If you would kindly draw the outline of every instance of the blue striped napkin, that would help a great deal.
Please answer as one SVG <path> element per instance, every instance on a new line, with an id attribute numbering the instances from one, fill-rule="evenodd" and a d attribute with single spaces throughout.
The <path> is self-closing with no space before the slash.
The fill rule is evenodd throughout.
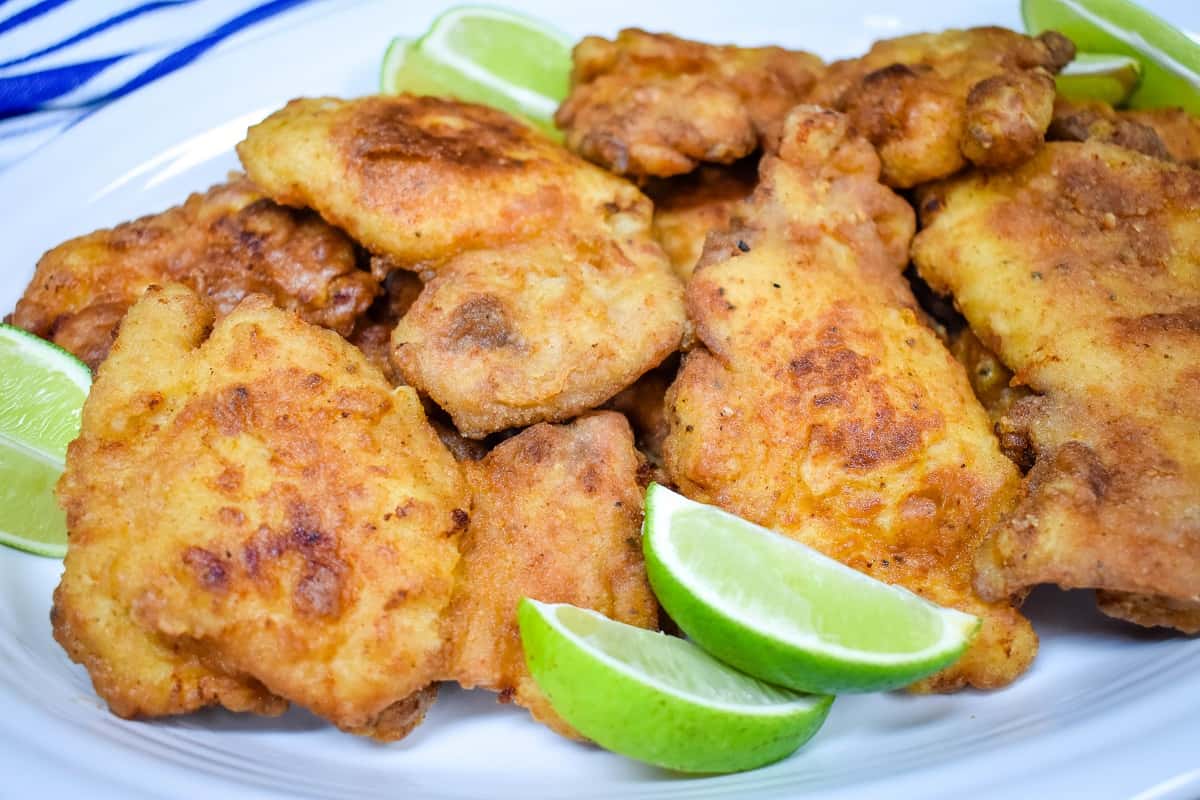
<path id="1" fill-rule="evenodd" d="M 226 49 L 294 22 L 299 14 L 326 13 L 334 4 L 315 0 L 19 0 L 0 0 L 0 170 L 26 155 L 92 111 L 215 50 Z"/>

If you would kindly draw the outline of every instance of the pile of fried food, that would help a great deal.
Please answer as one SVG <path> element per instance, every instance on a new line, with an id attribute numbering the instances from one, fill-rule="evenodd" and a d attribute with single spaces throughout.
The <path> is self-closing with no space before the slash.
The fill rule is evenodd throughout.
<path id="1" fill-rule="evenodd" d="M 295 702 L 352 733 L 397 740 L 421 721 L 442 680 L 495 690 L 570 736 L 526 671 L 515 614 L 521 596 L 582 605 L 639 627 L 661 624 L 640 556 L 641 491 L 651 478 L 805 542 L 865 573 L 982 617 L 982 630 L 960 662 L 913 687 L 917 692 L 1004 687 L 1030 666 L 1038 640 L 1019 603 L 1034 584 L 1095 588 L 1103 613 L 1139 624 L 1200 631 L 1200 170 L 1200 123 L 1177 110 L 1126 112 L 1056 98 L 1054 76 L 1074 55 L 1064 36 L 982 28 L 881 40 L 865 56 L 826 65 L 806 52 L 710 45 L 634 30 L 577 45 L 571 93 L 557 114 L 565 148 L 497 110 L 413 96 L 296 99 L 251 129 L 237 149 L 245 172 L 171 210 L 66 242 L 44 255 L 11 321 L 80 355 L 97 373 L 58 493 L 68 513 L 69 551 L 52 612 L 54 635 L 118 716 L 154 717 L 213 706 L 272 715 Z"/>

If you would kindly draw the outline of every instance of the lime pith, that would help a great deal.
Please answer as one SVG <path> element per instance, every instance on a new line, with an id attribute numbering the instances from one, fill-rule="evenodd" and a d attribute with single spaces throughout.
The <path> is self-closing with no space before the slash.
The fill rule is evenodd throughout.
<path id="1" fill-rule="evenodd" d="M 79 432 L 81 409 L 91 381 L 89 368 L 69 353 L 19 328 L 0 324 L 0 543 L 41 555 L 61 558 L 66 552 L 65 518 L 53 495 L 54 486 L 63 469 L 67 445 Z"/>
<path id="2" fill-rule="evenodd" d="M 447 11 L 435 20 L 428 32 L 417 40 L 394 39 L 386 51 L 381 72 L 381 91 L 393 94 L 403 92 L 442 96 L 489 105 L 527 119 L 548 134 L 558 135 L 551 118 L 567 92 L 571 65 L 571 40 L 543 22 L 507 10 L 484 6 L 462 6 Z"/>
<path id="3" fill-rule="evenodd" d="M 1021 13 L 1026 28 L 1031 34 L 1054 29 L 1072 40 L 1080 52 L 1120 54 L 1134 58 L 1141 62 L 1143 72 L 1140 84 L 1128 99 L 1128 106 L 1136 108 L 1181 107 L 1193 114 L 1200 114 L 1200 45 L 1174 26 L 1130 0 L 1021 0 Z"/>
<path id="4" fill-rule="evenodd" d="M 648 576 L 661 605 L 688 636 L 716 657 L 761 680 L 803 691 L 830 693 L 887 690 L 905 686 L 953 663 L 964 651 L 979 625 L 977 617 L 931 603 L 902 588 L 879 582 L 790 539 L 712 507 L 699 504 L 653 483 L 648 490 L 643 542 Z"/>

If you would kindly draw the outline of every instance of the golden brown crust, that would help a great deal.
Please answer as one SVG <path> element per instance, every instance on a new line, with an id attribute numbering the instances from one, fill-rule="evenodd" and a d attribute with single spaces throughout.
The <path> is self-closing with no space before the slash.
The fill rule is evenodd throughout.
<path id="1" fill-rule="evenodd" d="M 748 160 L 729 167 L 702 166 L 689 175 L 650 183 L 644 188 L 654 203 L 653 231 L 670 259 L 677 275 L 686 284 L 701 255 L 708 232 L 727 226 L 737 206 L 749 196 L 757 182 L 757 165 Z"/>
<path id="2" fill-rule="evenodd" d="M 268 295 L 279 306 L 296 312 L 308 321 L 350 335 L 357 316 L 370 305 L 379 288 L 369 273 L 358 270 L 352 242 L 312 214 L 285 209 L 268 200 L 244 177 L 235 176 L 229 182 L 190 196 L 182 206 L 67 241 L 45 254 L 13 314 L 12 322 L 73 352 L 95 370 L 107 354 L 123 315 L 149 285 L 173 281 L 183 283 L 213 302 L 219 317 L 231 311 L 243 297 L 253 293 Z"/>
<path id="3" fill-rule="evenodd" d="M 555 116 L 556 124 L 564 131 L 568 148 L 616 173 L 641 178 L 686 174 L 702 163 L 729 164 L 776 140 L 784 116 L 811 88 L 823 69 L 816 56 L 775 47 L 747 48 L 713 45 L 627 28 L 612 41 L 593 36 L 584 38 L 575 48 L 571 92 Z"/>
<path id="4" fill-rule="evenodd" d="M 1097 591 L 1098 608 L 1106 615 L 1145 627 L 1162 627 L 1173 628 L 1186 634 L 1193 635 L 1200 633 L 1200 602 L 1182 600 L 1155 595 L 1144 595 L 1115 592 Z"/>
<path id="5" fill-rule="evenodd" d="M 1120 112 L 1121 117 L 1134 123 L 1146 126 L 1153 129 L 1172 158 L 1176 161 L 1200 169 L 1200 118 L 1192 115 L 1180 108 L 1162 108 L 1158 109 L 1128 110 Z"/>
<path id="6" fill-rule="evenodd" d="M 1055 100 L 1053 117 L 1045 138 L 1050 141 L 1097 141 L 1109 143 L 1165 160 L 1173 160 L 1171 155 L 1153 127 L 1137 122 L 1126 113 L 1119 112 L 1103 102 L 1073 102 L 1060 97 Z"/>
<path id="7" fill-rule="evenodd" d="M 951 353 L 964 367 L 976 396 L 995 425 L 1008 414 L 1014 403 L 1031 393 L 1027 387 L 1013 383 L 1013 374 L 992 351 L 985 346 L 968 326 L 964 326 L 949 337 L 948 345 Z M 1021 464 L 1020 458 L 1013 458 L 1017 463 Z"/>
<path id="8" fill-rule="evenodd" d="M 467 252 L 442 266 L 392 334 L 392 359 L 407 382 L 427 392 L 453 419 L 460 432 L 472 438 L 542 420 L 565 420 L 604 402 L 676 350 L 682 335 L 682 290 L 657 246 L 647 238 L 631 244 L 554 241 Z M 639 211 L 638 236 L 643 237 L 649 222 Z"/>
<path id="9" fill-rule="evenodd" d="M 1054 98 L 1053 75 L 1073 58 L 1074 48 L 1068 40 L 1052 31 L 1033 38 L 1003 28 L 987 27 L 912 35 L 876 42 L 865 56 L 832 64 L 807 101 L 848 113 L 855 130 L 876 145 L 882 160 L 882 182 L 894 187 L 909 187 L 953 174 L 969 162 L 992 168 L 1012 167 L 1034 154 L 1050 121 Z"/>
<path id="10" fill-rule="evenodd" d="M 676 350 L 683 332 L 682 288 L 650 230 L 652 205 L 634 186 L 571 155 L 522 123 L 496 110 L 445 100 L 399 96 L 343 101 L 331 99 L 297 100 L 252 129 L 238 150 L 249 172 L 281 202 L 311 205 L 396 266 L 420 273 L 426 286 L 394 330 L 392 360 L 402 378 L 446 410 L 462 433 L 473 438 L 539 421 L 568 419 L 605 401 Z"/>
<path id="11" fill-rule="evenodd" d="M 152 288 L 131 310 L 84 406 L 81 437 L 71 444 L 58 495 L 67 512 L 69 545 L 64 575 L 54 597 L 55 634 L 70 654 L 89 668 L 98 693 L 120 714 L 169 715 L 216 703 L 238 710 L 278 711 L 285 697 L 348 730 L 386 740 L 404 734 L 428 703 L 417 697 L 442 670 L 440 616 L 448 603 L 469 496 L 461 471 L 428 425 L 412 389 L 392 389 L 355 349 L 333 333 L 314 328 L 259 296 L 249 297 L 208 332 L 212 312 L 185 287 Z"/>
<path id="12" fill-rule="evenodd" d="M 978 587 L 987 597 L 1001 598 L 1042 582 L 1161 596 L 1189 604 L 1200 600 L 1200 520 L 1196 506 L 1200 491 L 1200 238 L 1200 173 L 1101 142 L 1046 144 L 1035 158 L 1009 175 L 970 175 L 934 188 L 923 207 L 926 229 L 917 237 L 912 253 L 923 277 L 938 291 L 951 294 L 978 336 L 1038 395 L 1019 400 L 1001 421 L 1001 433 L 1025 441 L 1037 460 L 1028 476 L 1021 505 L 995 531 L 980 554 Z"/>
<path id="13" fill-rule="evenodd" d="M 527 671 L 517 623 L 517 605 L 524 595 L 545 602 L 564 602 L 595 610 L 621 622 L 647 628 L 656 628 L 658 607 L 646 577 L 640 544 L 641 494 L 638 478 L 640 462 L 628 424 L 620 414 L 599 411 L 567 425 L 539 424 L 500 444 L 483 460 L 466 465 L 475 500 L 469 530 L 465 535 L 454 600 L 446 620 L 446 636 L 452 651 L 447 677 L 468 688 L 484 687 L 501 693 L 502 702 L 514 701 L 530 710 L 534 717 L 565 736 L 580 736 L 557 715 Z"/>
<path id="14" fill-rule="evenodd" d="M 919 315 L 902 273 L 914 224 L 909 205 L 878 183 L 879 159 L 866 141 L 849 134 L 844 116 L 802 106 L 790 116 L 779 157 L 764 158 L 760 186 L 745 208 L 745 219 L 724 238 L 713 236 L 687 290 L 689 312 L 703 346 L 689 353 L 667 397 L 670 431 L 664 446 L 667 472 L 684 493 L 799 539 L 855 568 L 985 618 L 981 634 L 959 663 L 913 688 L 947 692 L 967 685 L 997 688 L 1026 670 L 1037 647 L 1030 624 L 1006 602 L 984 603 L 972 590 L 972 556 L 985 532 L 1013 502 L 1020 481 L 1015 467 L 1003 457 L 963 372 Z"/>

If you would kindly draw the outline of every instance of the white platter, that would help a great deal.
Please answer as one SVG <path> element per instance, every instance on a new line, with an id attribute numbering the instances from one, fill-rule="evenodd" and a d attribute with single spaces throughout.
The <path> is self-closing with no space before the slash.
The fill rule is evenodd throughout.
<path id="1" fill-rule="evenodd" d="M 798 754 L 777 765 L 742 775 L 702 778 L 676 776 L 558 738 L 515 707 L 498 706 L 493 695 L 446 689 L 425 724 L 399 745 L 380 745 L 342 734 L 301 710 L 270 721 L 214 711 L 153 723 L 119 721 L 96 698 L 84 671 L 71 663 L 50 637 L 48 611 L 60 564 L 0 548 L 0 798 L 312 797 L 387 798 L 829 797 L 948 798 L 1070 797 L 1178 800 L 1200 798 L 1200 642 L 1122 626 L 1095 613 L 1089 594 L 1039 590 L 1027 606 L 1043 642 L 1033 670 L 1006 691 L 941 697 L 867 696 L 838 698 L 826 728 Z M 371 93 L 379 58 L 392 34 L 420 32 L 439 10 L 439 4 L 329 3 L 329 14 L 191 66 L 95 114 L 0 177 L 0 215 L 5 231 L 0 286 L 0 311 L 11 310 L 42 251 L 69 237 L 171 205 L 237 167 L 231 148 L 250 124 L 295 95 Z M 611 33 L 627 25 L 744 44 L 776 42 L 834 57 L 859 52 L 876 38 L 917 30 L 987 23 L 1018 25 L 1015 2 L 849 0 L 834 7 L 818 0 L 779 3 L 738 0 L 718 7 L 692 2 L 609 2 L 572 5 L 547 0 L 511 3 L 575 33 Z M 1159 1 L 1150 6 L 1191 31 L 1200 30 L 1200 7 L 1191 0 Z"/>

